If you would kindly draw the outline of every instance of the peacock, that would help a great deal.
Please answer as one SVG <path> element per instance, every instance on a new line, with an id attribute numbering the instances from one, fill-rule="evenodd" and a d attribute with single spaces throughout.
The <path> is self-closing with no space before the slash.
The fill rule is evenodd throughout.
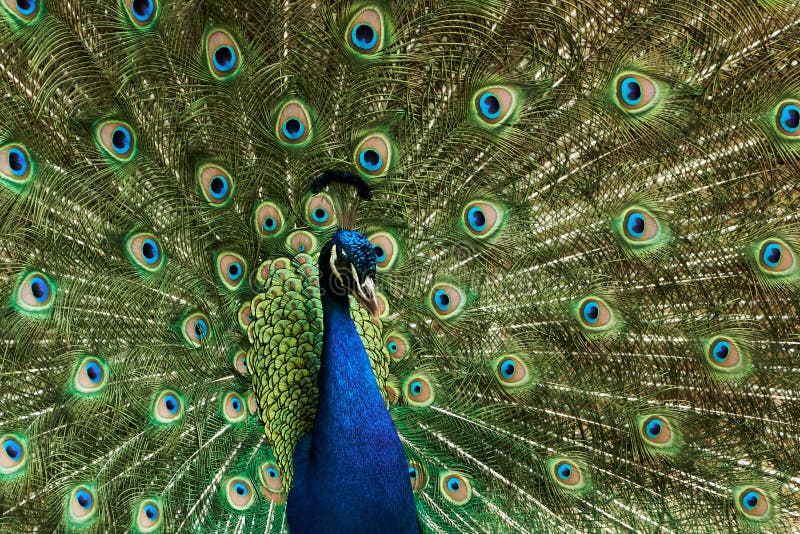
<path id="1" fill-rule="evenodd" d="M 525 0 L 0 0 L 0 532 L 433 532 L 798 532 L 800 528 L 800 6 L 796 0 L 633 0 L 629 2 Z"/>

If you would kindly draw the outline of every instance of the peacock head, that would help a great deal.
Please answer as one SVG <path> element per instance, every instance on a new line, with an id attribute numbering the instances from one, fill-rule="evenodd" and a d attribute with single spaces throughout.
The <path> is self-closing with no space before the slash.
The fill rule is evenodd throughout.
<path id="1" fill-rule="evenodd" d="M 365 235 L 357 231 L 339 228 L 320 253 L 321 282 L 324 290 L 329 290 L 335 295 L 343 296 L 350 292 L 366 308 L 373 317 L 377 315 L 378 309 L 378 303 L 375 288 L 375 280 L 377 257 L 373 246 Z"/>

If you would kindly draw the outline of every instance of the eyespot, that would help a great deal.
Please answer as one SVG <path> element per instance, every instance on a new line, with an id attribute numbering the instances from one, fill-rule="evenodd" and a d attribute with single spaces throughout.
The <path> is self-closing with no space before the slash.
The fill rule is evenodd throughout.
<path id="1" fill-rule="evenodd" d="M 410 345 L 407 339 L 403 335 L 396 333 L 392 333 L 386 338 L 385 347 L 393 361 L 398 361 L 404 358 L 408 351 Z"/>
<path id="2" fill-rule="evenodd" d="M 26 148 L 19 144 L 12 143 L 0 147 L 0 175 L 1 181 L 14 190 L 18 191 L 22 185 L 26 184 L 33 177 L 33 163 Z"/>
<path id="3" fill-rule="evenodd" d="M 675 445 L 675 440 L 672 428 L 666 418 L 658 415 L 639 417 L 640 427 L 640 433 L 646 444 L 656 448 L 663 449 Z"/>
<path id="4" fill-rule="evenodd" d="M 271 462 L 268 462 L 261 465 L 259 472 L 260 480 L 263 486 L 267 488 L 267 490 L 273 493 L 282 493 L 284 489 L 281 473 L 276 464 Z"/>
<path id="5" fill-rule="evenodd" d="M 155 423 L 166 425 L 172 424 L 181 420 L 184 415 L 184 402 L 182 397 L 176 391 L 169 389 L 164 389 L 155 398 L 152 405 L 151 412 L 152 417 Z"/>
<path id="6" fill-rule="evenodd" d="M 785 276 L 793 273 L 797 271 L 797 267 L 793 250 L 784 241 L 777 239 L 769 239 L 758 244 L 758 265 L 765 274 L 776 276 Z"/>
<path id="7" fill-rule="evenodd" d="M 578 490 L 585 487 L 587 483 L 586 479 L 583 475 L 583 471 L 580 466 L 571 460 L 566 458 L 554 458 L 547 461 L 548 470 L 552 480 L 556 483 L 558 488 L 563 490 L 572 491 Z"/>
<path id="8" fill-rule="evenodd" d="M 747 518 L 753 520 L 759 521 L 768 519 L 770 510 L 770 504 L 768 499 L 763 490 L 754 486 L 739 486 L 734 489 L 734 496 L 737 510 Z"/>
<path id="9" fill-rule="evenodd" d="M 27 314 L 42 318 L 46 318 L 49 314 L 53 306 L 56 293 L 56 286 L 47 276 L 38 271 L 34 271 L 22 276 L 15 292 L 14 304 L 18 310 Z"/>
<path id="10" fill-rule="evenodd" d="M 519 357 L 510 354 L 501 357 L 495 361 L 495 373 L 497 378 L 504 386 L 513 387 L 518 387 L 526 384 L 530 381 L 531 376 L 525 363 Z"/>
<path id="11" fill-rule="evenodd" d="M 501 86 L 493 86 L 481 90 L 476 93 L 473 99 L 473 112 L 481 125 L 491 127 L 495 127 L 505 122 L 512 117 L 516 109 L 518 96 L 515 90 L 509 87 Z"/>
<path id="12" fill-rule="evenodd" d="M 582 327 L 590 331 L 604 331 L 612 328 L 614 321 L 613 313 L 604 301 L 598 297 L 588 297 L 579 302 L 577 306 L 577 317 Z"/>
<path id="13" fill-rule="evenodd" d="M 200 312 L 189 313 L 183 320 L 181 331 L 182 331 L 184 340 L 189 347 L 200 347 L 202 343 L 210 339 L 211 335 L 210 323 L 206 315 Z"/>
<path id="14" fill-rule="evenodd" d="M 252 307 L 250 302 L 244 302 L 240 307 L 237 315 L 238 321 L 240 327 L 243 332 L 247 332 L 248 328 L 253 320 Z"/>
<path id="15" fill-rule="evenodd" d="M 216 262 L 216 274 L 219 281 L 229 290 L 238 290 L 246 279 L 247 262 L 242 255 L 232 251 L 223 251 L 217 255 Z"/>
<path id="16" fill-rule="evenodd" d="M 72 384 L 76 391 L 85 394 L 95 394 L 100 392 L 106 386 L 108 379 L 108 369 L 106 364 L 98 358 L 91 356 L 85 357 L 79 361 L 74 371 Z"/>
<path id="17" fill-rule="evenodd" d="M 430 293 L 429 299 L 431 308 L 437 317 L 444 319 L 453 319 L 458 317 L 463 310 L 465 302 L 465 296 L 461 289 L 446 283 L 439 283 L 434 286 Z"/>
<path id="18" fill-rule="evenodd" d="M 622 233 L 625 241 L 632 246 L 651 244 L 660 234 L 661 230 L 658 222 L 649 211 L 639 207 L 634 207 L 627 210 L 624 214 L 621 221 Z"/>
<path id="19" fill-rule="evenodd" d="M 410 461 L 408 470 L 413 492 L 416 492 L 424 488 L 427 483 L 427 475 L 426 471 L 422 465 L 415 461 Z"/>
<path id="20" fill-rule="evenodd" d="M 76 523 L 85 523 L 89 521 L 94 517 L 96 510 L 96 496 L 94 490 L 88 486 L 84 485 L 79 485 L 72 490 L 69 496 L 68 506 L 70 519 Z"/>
<path id="21" fill-rule="evenodd" d="M 41 9 L 40 0 L 2 0 L 1 5 L 18 21 L 26 25 L 35 21 L 41 13 Z"/>
<path id="22" fill-rule="evenodd" d="M 706 359 L 708 364 L 713 370 L 725 373 L 731 373 L 740 370 L 743 364 L 739 349 L 737 345 L 732 339 L 721 336 L 717 336 L 706 343 Z"/>
<path id="23" fill-rule="evenodd" d="M 326 194 L 321 194 L 310 197 L 306 203 L 306 217 L 309 224 L 314 227 L 319 228 L 325 228 L 329 227 L 335 223 L 335 216 L 331 199 Z"/>
<path id="24" fill-rule="evenodd" d="M 493 236 L 500 228 L 504 222 L 505 216 L 505 210 L 498 205 L 484 201 L 473 201 L 466 205 L 462 215 L 464 228 L 470 236 L 480 239 L 486 239 Z"/>
<path id="25" fill-rule="evenodd" d="M 220 207 L 228 204 L 232 196 L 234 189 L 234 182 L 229 172 L 218 165 L 205 164 L 198 167 L 197 174 L 197 178 L 199 187 L 204 199 L 214 207 Z"/>
<path id="26" fill-rule="evenodd" d="M 159 8 L 156 0 L 125 0 L 124 3 L 128 15 L 132 23 L 139 28 L 147 28 L 155 21 Z"/>
<path id="27" fill-rule="evenodd" d="M 160 502 L 155 499 L 146 499 L 140 503 L 135 514 L 137 530 L 142 533 L 149 533 L 154 532 L 159 529 L 163 521 L 162 514 L 162 508 Z"/>
<path id="28" fill-rule="evenodd" d="M 369 236 L 369 240 L 374 247 L 376 255 L 377 269 L 380 271 L 391 269 L 394 265 L 399 255 L 400 248 L 397 239 L 391 234 L 387 232 L 378 232 Z"/>
<path id="29" fill-rule="evenodd" d="M 276 125 L 276 135 L 283 145 L 297 147 L 306 145 L 311 139 L 311 128 L 310 115 L 304 104 L 298 100 L 290 100 L 280 108 Z"/>
<path id="30" fill-rule="evenodd" d="M 246 510 L 252 505 L 255 499 L 255 494 L 249 481 L 242 477 L 233 477 L 224 485 L 227 501 L 231 507 L 237 510 Z"/>
<path id="31" fill-rule="evenodd" d="M 127 258 L 133 265 L 139 269 L 149 273 L 155 273 L 161 270 L 165 263 L 165 259 L 162 246 L 158 238 L 149 232 L 133 231 L 126 236 L 124 240 L 124 251 Z"/>
<path id="32" fill-rule="evenodd" d="M 431 405 L 434 400 L 434 392 L 430 382 L 426 376 L 422 375 L 413 375 L 406 379 L 404 387 L 405 398 L 409 405 L 417 407 L 426 407 Z"/>
<path id="33" fill-rule="evenodd" d="M 233 360 L 233 364 L 235 368 L 240 374 L 245 375 L 249 374 L 249 370 L 247 366 L 247 352 L 243 350 L 238 350 L 234 356 Z"/>
<path id="34" fill-rule="evenodd" d="M 347 42 L 352 51 L 361 56 L 374 55 L 382 49 L 384 37 L 384 26 L 382 14 L 376 7 L 370 7 L 362 10 L 354 16 L 347 28 L 346 35 Z"/>
<path id="35" fill-rule="evenodd" d="M 95 129 L 95 141 L 101 149 L 114 159 L 122 162 L 126 162 L 132 159 L 136 152 L 136 138 L 131 127 L 124 122 L 111 120 L 102 122 L 97 125 Z"/>
<path id="36" fill-rule="evenodd" d="M 246 419 L 247 415 L 246 406 L 241 396 L 234 392 L 229 392 L 223 397 L 222 404 L 222 409 L 225 419 L 230 423 L 237 423 Z"/>
<path id="37" fill-rule="evenodd" d="M 296 253 L 300 254 L 304 253 L 309 254 L 315 251 L 317 247 L 317 241 L 315 236 L 309 232 L 305 231 L 296 231 L 288 236 L 286 244 L 290 249 Z"/>
<path id="38" fill-rule="evenodd" d="M 380 133 L 374 133 L 363 140 L 357 147 L 354 152 L 354 160 L 358 169 L 365 175 L 369 177 L 376 177 L 384 175 L 389 168 L 391 163 L 392 153 L 392 145 L 388 138 L 384 135 Z"/>
<path id="39" fill-rule="evenodd" d="M 782 135 L 794 139 L 800 137 L 800 102 L 792 100 L 782 102 L 779 106 L 775 115 L 775 121 L 778 131 Z"/>
<path id="40" fill-rule="evenodd" d="M 25 465 L 27 461 L 27 443 L 24 437 L 18 434 L 5 434 L 0 439 L 0 481 L 4 476 L 8 476 L 14 474 L 18 474 Z"/>
<path id="41" fill-rule="evenodd" d="M 470 500 L 472 493 L 471 486 L 467 478 L 462 474 L 452 471 L 447 471 L 440 474 L 440 488 L 445 498 L 452 503 L 456 505 L 461 505 L 465 504 Z"/>
<path id="42" fill-rule="evenodd" d="M 276 203 L 268 201 L 263 201 L 254 208 L 254 223 L 256 231 L 263 237 L 270 237 L 278 235 L 283 231 L 285 221 L 281 210 Z"/>
<path id="43" fill-rule="evenodd" d="M 241 50 L 231 34 L 224 30 L 220 29 L 211 30 L 206 38 L 206 53 L 208 66 L 213 76 L 219 80 L 225 80 L 230 79 L 236 75 L 240 70 L 242 63 Z"/>
<path id="44" fill-rule="evenodd" d="M 247 406 L 248 410 L 248 415 L 257 415 L 259 410 L 259 406 L 258 401 L 253 391 L 248 391 L 245 396 L 245 402 Z"/>
<path id="45" fill-rule="evenodd" d="M 651 79 L 644 75 L 631 72 L 627 72 L 619 75 L 615 81 L 615 103 L 622 109 L 631 113 L 636 114 L 641 113 L 653 107 L 658 100 L 658 87 Z"/>

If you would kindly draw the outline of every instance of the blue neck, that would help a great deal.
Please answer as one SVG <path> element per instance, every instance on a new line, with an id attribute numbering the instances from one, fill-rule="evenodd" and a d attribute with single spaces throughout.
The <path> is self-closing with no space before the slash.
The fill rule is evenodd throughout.
<path id="1" fill-rule="evenodd" d="M 292 532 L 318 531 L 322 525 L 327 531 L 402 532 L 418 532 L 416 513 L 405 454 L 377 384 L 369 359 L 350 315 L 348 298 L 334 295 L 330 289 L 323 288 L 323 319 L 324 325 L 322 359 L 318 380 L 319 388 L 319 401 L 313 434 L 295 450 L 295 477 L 288 500 L 288 515 Z"/>

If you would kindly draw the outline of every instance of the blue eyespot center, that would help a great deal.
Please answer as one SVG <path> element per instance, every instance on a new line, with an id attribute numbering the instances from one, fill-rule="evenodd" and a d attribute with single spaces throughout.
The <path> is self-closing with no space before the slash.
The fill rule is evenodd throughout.
<path id="1" fill-rule="evenodd" d="M 458 492 L 461 486 L 461 482 L 457 479 L 458 478 L 452 477 L 447 481 L 447 485 L 448 489 L 452 492 Z"/>
<path id="2" fill-rule="evenodd" d="M 8 438 L 4 443 L 3 447 L 7 456 L 13 461 L 16 461 L 20 459 L 22 455 L 22 450 L 21 446 L 16 439 L 12 438 Z"/>
<path id="3" fill-rule="evenodd" d="M 178 399 L 173 395 L 169 394 L 164 397 L 164 404 L 167 409 L 170 413 L 174 415 L 178 412 L 179 404 Z"/>
<path id="4" fill-rule="evenodd" d="M 76 494 L 75 498 L 79 505 L 84 509 L 89 509 L 92 504 L 92 496 L 88 492 L 84 490 L 79 490 Z"/>
<path id="5" fill-rule="evenodd" d="M 651 438 L 656 438 L 662 433 L 663 425 L 661 421 L 657 419 L 652 419 L 646 426 L 646 431 L 647 435 Z"/>
<path id="6" fill-rule="evenodd" d="M 374 248 L 376 256 L 376 261 L 379 263 L 383 262 L 386 260 L 386 256 L 385 251 L 382 246 L 376 245 L 375 244 Z"/>
<path id="7" fill-rule="evenodd" d="M 272 231 L 276 228 L 277 224 L 277 222 L 275 218 L 271 217 L 267 217 L 266 219 L 265 217 L 263 224 L 263 228 L 268 231 Z"/>
<path id="8" fill-rule="evenodd" d="M 572 473 L 572 467 L 566 463 L 562 463 L 557 469 L 557 473 L 559 477 L 562 481 L 566 481 L 571 477 Z"/>
<path id="9" fill-rule="evenodd" d="M 328 214 L 326 209 L 320 208 L 316 208 L 312 213 L 313 220 L 319 223 L 325 223 L 328 219 Z"/>
<path id="10" fill-rule="evenodd" d="M 585 321 L 590 324 L 593 324 L 597 322 L 600 314 L 600 309 L 598 303 L 594 301 L 589 301 L 583 305 L 583 311 L 582 315 Z"/>
<path id="11" fill-rule="evenodd" d="M 102 369 L 97 363 L 93 362 L 89 362 L 86 366 L 85 371 L 87 376 L 91 382 L 95 384 L 99 383 L 102 379 Z"/>
<path id="12" fill-rule="evenodd" d="M 28 165 L 26 156 L 19 148 L 11 148 L 8 152 L 8 163 L 12 173 L 16 176 L 24 175 L 27 170 Z"/>
<path id="13" fill-rule="evenodd" d="M 791 133 L 796 133 L 800 128 L 800 107 L 794 104 L 791 104 L 784 106 L 781 112 L 780 123 L 783 129 Z"/>
<path id="14" fill-rule="evenodd" d="M 237 263 L 231 263 L 228 267 L 228 273 L 231 280 L 235 281 L 241 276 L 242 272 L 241 264 Z"/>
<path id="15" fill-rule="evenodd" d="M 248 489 L 246 485 L 238 482 L 234 484 L 233 488 L 236 493 L 241 496 L 246 496 L 248 493 Z"/>
<path id="16" fill-rule="evenodd" d="M 113 130 L 111 139 L 113 150 L 118 154 L 122 155 L 126 153 L 130 150 L 131 142 L 131 135 L 128 129 L 122 126 L 119 126 Z"/>
<path id="17" fill-rule="evenodd" d="M 201 340 L 206 337 L 208 331 L 208 327 L 206 322 L 202 319 L 197 319 L 195 323 L 194 330 L 197 337 Z"/>
<path id="18" fill-rule="evenodd" d="M 36 4 L 35 0 L 17 0 L 16 3 L 17 8 L 22 15 L 30 15 L 36 9 Z"/>
<path id="19" fill-rule="evenodd" d="M 31 279 L 29 285 L 31 292 L 35 300 L 39 303 L 44 303 L 48 299 L 49 295 L 49 289 L 47 284 L 43 278 L 37 276 Z"/>
<path id="20" fill-rule="evenodd" d="M 145 239 L 142 245 L 142 253 L 143 257 L 148 264 L 151 265 L 155 264 L 159 258 L 159 249 L 157 244 L 154 239 L 149 238 Z"/>
<path id="21" fill-rule="evenodd" d="M 387 345 L 388 349 L 391 353 L 396 353 L 398 349 L 397 343 L 393 341 L 394 342 L 391 342 Z"/>
<path id="22" fill-rule="evenodd" d="M 219 46 L 214 52 L 213 57 L 214 65 L 218 71 L 225 72 L 231 70 L 236 62 L 236 54 L 233 48 L 228 45 Z"/>
<path id="23" fill-rule="evenodd" d="M 294 118 L 290 118 L 285 121 L 282 127 L 282 130 L 285 137 L 290 140 L 295 140 L 299 138 L 304 134 L 305 128 L 302 122 L 298 119 Z"/>
<path id="24" fill-rule="evenodd" d="M 216 199 L 220 199 L 225 197 L 229 189 L 229 185 L 228 181 L 223 175 L 218 175 L 213 177 L 210 183 L 210 192 L 212 197 Z"/>
<path id="25" fill-rule="evenodd" d="M 242 407 L 242 405 L 239 399 L 235 397 L 234 396 L 231 400 L 231 405 L 233 409 L 237 412 L 241 411 Z"/>
<path id="26" fill-rule="evenodd" d="M 411 479 L 415 479 L 416 478 L 418 473 L 416 468 L 414 467 L 410 467 L 408 468 L 409 476 Z"/>
<path id="27" fill-rule="evenodd" d="M 712 349 L 712 353 L 714 360 L 719 363 L 723 363 L 728 358 L 730 351 L 730 342 L 720 340 L 715 343 Z"/>
<path id="28" fill-rule="evenodd" d="M 449 308 L 451 300 L 450 297 L 446 291 L 442 289 L 438 289 L 434 295 L 434 300 L 437 307 L 440 311 L 445 311 Z"/>
<path id="29" fill-rule="evenodd" d="M 368 171 L 376 171 L 380 169 L 382 165 L 382 158 L 379 153 L 375 150 L 371 149 L 362 150 L 359 156 L 359 161 L 362 167 Z"/>
<path id="30" fill-rule="evenodd" d="M 501 113 L 501 105 L 497 96 L 491 92 L 487 92 L 480 97 L 479 102 L 480 109 L 483 116 L 489 119 L 497 119 Z"/>
<path id="31" fill-rule="evenodd" d="M 411 387 L 410 385 L 410 390 L 413 396 L 417 396 L 421 394 L 423 389 L 421 382 L 417 380 L 417 381 L 412 382 Z"/>
<path id="32" fill-rule="evenodd" d="M 628 215 L 626 226 L 626 228 L 629 234 L 630 235 L 635 238 L 640 238 L 644 234 L 646 223 L 644 216 L 639 212 L 633 212 Z"/>
<path id="33" fill-rule="evenodd" d="M 146 22 L 152 14 L 154 9 L 153 0 L 133 0 L 132 5 L 132 10 L 134 17 L 138 20 L 142 22 Z"/>
<path id="34" fill-rule="evenodd" d="M 368 24 L 362 23 L 357 25 L 352 29 L 351 36 L 352 42 L 359 48 L 363 50 L 370 50 L 376 46 L 378 37 L 376 31 Z"/>
<path id="35" fill-rule="evenodd" d="M 485 230 L 486 226 L 486 218 L 485 214 L 482 209 L 476 206 L 472 206 L 468 211 L 467 218 L 471 229 L 478 232 Z"/>
<path id="36" fill-rule="evenodd" d="M 144 507 L 144 512 L 146 516 L 149 520 L 154 521 L 158 516 L 158 512 L 157 508 L 153 505 L 149 504 Z"/>
<path id="37" fill-rule="evenodd" d="M 277 470 L 273 467 L 268 467 L 266 471 L 268 477 L 273 479 L 278 478 L 279 474 Z"/>
<path id="38" fill-rule="evenodd" d="M 751 490 L 746 493 L 742 498 L 742 503 L 746 510 L 752 510 L 758 506 L 760 499 L 759 494 L 755 491 Z"/>
<path id="39" fill-rule="evenodd" d="M 623 80 L 621 85 L 622 89 L 622 98 L 625 103 L 632 106 L 636 105 L 641 101 L 642 95 L 642 91 L 640 83 L 634 77 L 628 77 Z"/>
<path id="40" fill-rule="evenodd" d="M 782 254 L 782 248 L 779 244 L 775 243 L 769 243 L 764 249 L 762 256 L 763 261 L 765 265 L 771 268 L 775 268 L 779 265 Z"/>
<path id="41" fill-rule="evenodd" d="M 500 364 L 501 373 L 504 378 L 509 379 L 513 377 L 516 370 L 516 366 L 515 362 L 511 359 L 506 359 Z"/>

